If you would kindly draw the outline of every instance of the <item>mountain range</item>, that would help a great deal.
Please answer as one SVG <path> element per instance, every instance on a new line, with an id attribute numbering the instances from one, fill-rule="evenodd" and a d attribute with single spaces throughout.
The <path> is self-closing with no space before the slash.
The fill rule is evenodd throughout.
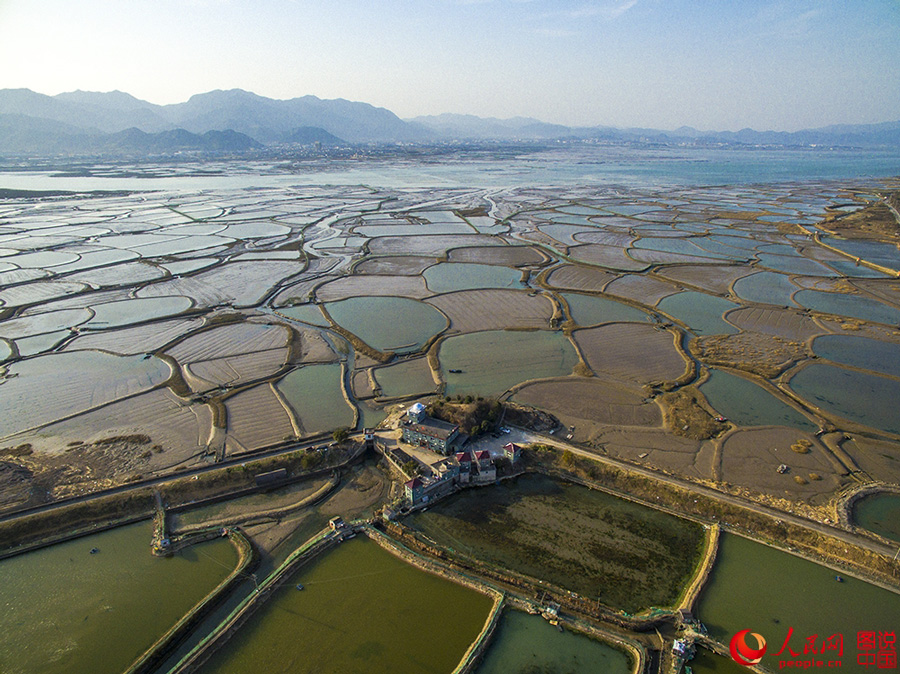
<path id="1" fill-rule="evenodd" d="M 87 154 L 120 155 L 169 154 L 179 152 L 239 153 L 281 146 L 347 146 L 369 144 L 486 141 L 513 141 L 588 140 L 620 142 L 811 146 L 900 147 L 900 122 L 863 125 L 841 125 L 794 132 L 757 131 L 746 129 L 735 132 L 706 132 L 685 126 L 673 131 L 640 128 L 622 129 L 607 126 L 571 127 L 520 117 L 504 119 L 448 114 L 403 120 L 390 111 L 365 103 L 305 96 L 287 100 L 276 100 L 238 89 L 197 94 L 181 104 L 156 105 L 119 91 L 104 93 L 78 91 L 49 96 L 26 89 L 0 89 L 0 153 L 7 155 L 76 155 Z"/>

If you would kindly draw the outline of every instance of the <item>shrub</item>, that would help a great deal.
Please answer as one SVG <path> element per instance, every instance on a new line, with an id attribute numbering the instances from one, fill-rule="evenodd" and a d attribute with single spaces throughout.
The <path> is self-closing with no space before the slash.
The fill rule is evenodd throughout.
<path id="1" fill-rule="evenodd" d="M 791 450 L 795 452 L 800 454 L 804 454 L 809 453 L 812 443 L 808 440 L 804 439 L 800 439 L 791 445 Z"/>

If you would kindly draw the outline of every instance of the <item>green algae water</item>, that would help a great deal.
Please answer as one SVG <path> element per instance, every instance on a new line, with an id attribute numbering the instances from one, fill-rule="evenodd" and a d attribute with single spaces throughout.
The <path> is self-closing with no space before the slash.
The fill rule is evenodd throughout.
<path id="1" fill-rule="evenodd" d="M 530 615 L 516 611 L 505 611 L 482 663 L 477 667 L 476 674 L 592 674 L 598 672 L 605 674 L 628 674 L 632 671 L 631 659 L 626 653 L 594 639 L 568 631 L 560 632 L 540 616 Z"/>
<path id="2" fill-rule="evenodd" d="M 521 282 L 522 272 L 516 269 L 496 265 L 469 263 L 440 263 L 430 267 L 424 271 L 423 276 L 429 289 L 436 294 L 468 289 L 495 288 L 519 288 L 523 287 Z"/>
<path id="3" fill-rule="evenodd" d="M 731 301 L 718 297 L 695 291 L 686 291 L 676 295 L 672 295 L 662 299 L 657 306 L 660 310 L 684 322 L 692 330 L 700 334 L 732 334 L 738 332 L 736 328 L 724 320 L 722 316 L 726 312 L 739 306 Z"/>
<path id="4" fill-rule="evenodd" d="M 854 504 L 852 511 L 853 518 L 858 525 L 875 533 L 900 543 L 900 493 L 892 492 L 880 492 L 863 497 Z"/>
<path id="5" fill-rule="evenodd" d="M 611 299 L 572 293 L 561 293 L 568 305 L 572 319 L 581 326 L 587 326 L 616 321 L 625 321 L 646 322 L 650 319 L 650 315 L 643 311 Z"/>
<path id="6" fill-rule="evenodd" d="M 699 602 L 697 616 L 707 626 L 710 636 L 727 645 L 734 634 L 743 629 L 762 634 L 768 645 L 768 653 L 761 663 L 776 672 L 787 650 L 779 657 L 775 655 L 781 648 L 791 627 L 794 631 L 789 645 L 796 652 L 803 653 L 806 638 L 817 634 L 816 647 L 821 648 L 823 638 L 842 633 L 844 641 L 842 671 L 861 672 L 866 670 L 857 664 L 856 638 L 859 631 L 894 631 L 900 623 L 900 595 L 834 571 L 818 564 L 726 532 L 721 536 L 717 560 Z"/>
<path id="7" fill-rule="evenodd" d="M 237 565 L 237 554 L 232 544 L 223 539 L 190 547 L 170 558 L 153 557 L 150 551 L 151 523 L 142 523 L 119 528 L 31 552 L 0 562 L 0 670 L 4 674 L 120 674 L 231 572 Z"/>
<path id="8" fill-rule="evenodd" d="M 255 615 L 199 670 L 204 674 L 260 672 L 275 673 L 406 674 L 452 672 L 483 627 L 492 606 L 491 598 L 407 564 L 364 537 L 345 542 L 308 566 L 295 571 Z M 299 582 L 305 589 L 295 589 Z"/>
<path id="9" fill-rule="evenodd" d="M 749 670 L 745 667 L 736 663 L 733 659 L 716 654 L 703 648 L 698 648 L 695 657 L 688 664 L 694 674 L 748 674 Z"/>

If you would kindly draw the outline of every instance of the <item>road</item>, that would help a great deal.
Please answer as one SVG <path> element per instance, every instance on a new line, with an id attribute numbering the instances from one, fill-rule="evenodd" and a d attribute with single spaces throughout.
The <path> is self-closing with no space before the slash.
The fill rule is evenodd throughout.
<path id="1" fill-rule="evenodd" d="M 513 427 L 510 433 L 487 443 L 501 446 L 509 441 L 519 444 L 546 444 L 596 462 L 674 486 L 726 503 L 786 522 L 892 558 L 898 550 L 893 547 L 884 545 L 836 527 L 776 509 L 733 495 L 725 493 L 672 476 L 588 451 L 552 436 L 532 432 Z M 57 502 L 46 504 L 29 509 L 0 515 L 0 523 L 28 515 L 46 512 L 106 496 L 126 493 L 138 489 L 157 486 L 175 480 L 207 473 L 254 460 L 276 456 L 320 443 L 295 444 L 196 468 L 176 474 L 153 478 Z"/>
<path id="2" fill-rule="evenodd" d="M 58 509 L 108 496 L 127 493 L 134 490 L 156 486 L 177 480 L 181 480 L 219 470 L 232 466 L 271 457 L 322 444 L 322 439 L 315 442 L 293 444 L 261 452 L 230 459 L 220 462 L 158 477 L 145 479 L 131 483 L 33 507 L 17 511 L 0 514 L 0 523 L 33 514 L 50 512 Z"/>
<path id="3" fill-rule="evenodd" d="M 510 435 L 505 436 L 504 443 L 510 441 L 523 444 L 536 443 L 549 445 L 615 468 L 630 472 L 693 492 L 710 498 L 784 521 L 892 558 L 898 549 L 856 535 L 845 530 L 790 513 L 765 506 L 761 504 L 652 470 L 585 450 L 560 440 L 555 437 L 531 432 L 516 428 Z"/>

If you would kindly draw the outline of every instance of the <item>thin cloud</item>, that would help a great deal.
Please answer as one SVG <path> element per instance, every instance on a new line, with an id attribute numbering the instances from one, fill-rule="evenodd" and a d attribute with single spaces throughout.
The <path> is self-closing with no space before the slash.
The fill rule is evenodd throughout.
<path id="1" fill-rule="evenodd" d="M 618 2 L 597 2 L 571 9 L 559 11 L 553 15 L 560 16 L 571 19 L 598 18 L 611 21 L 617 19 L 625 14 L 638 4 L 639 0 L 622 0 Z"/>

